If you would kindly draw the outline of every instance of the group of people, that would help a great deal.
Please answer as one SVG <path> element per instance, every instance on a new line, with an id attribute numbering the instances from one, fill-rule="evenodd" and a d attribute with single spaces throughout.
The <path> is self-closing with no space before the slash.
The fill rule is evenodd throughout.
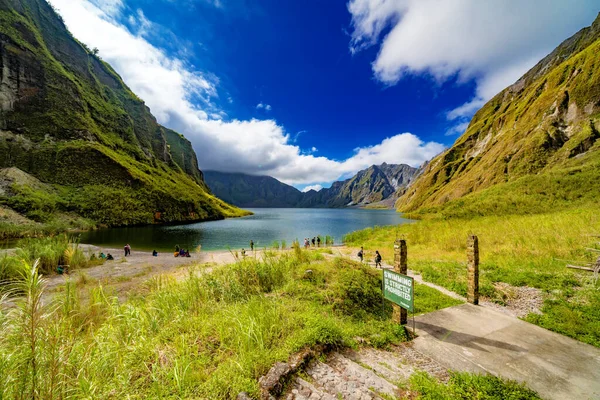
<path id="1" fill-rule="evenodd" d="M 191 257 L 189 250 L 184 249 L 179 247 L 179 245 L 176 245 L 175 248 L 174 257 L 187 257 L 187 258 Z"/>
<path id="2" fill-rule="evenodd" d="M 105 253 L 101 252 L 99 254 L 99 258 L 103 260 L 107 260 L 109 261 L 114 260 L 114 257 L 110 254 L 112 253 L 103 254 Z"/>
<path id="3" fill-rule="evenodd" d="M 316 247 L 314 246 L 320 247 L 321 243 L 321 239 L 318 235 L 317 237 L 313 237 L 312 240 L 308 238 L 305 238 L 304 241 L 304 245 L 305 249 L 309 249 L 307 248 L 311 247 L 311 243 L 312 243 L 312 247 Z"/>
<path id="4" fill-rule="evenodd" d="M 176 245 L 174 255 L 176 257 L 191 257 L 189 251 L 179 247 L 179 245 Z M 124 246 L 124 256 L 126 257 L 131 255 L 131 247 L 129 243 Z M 106 256 L 102 251 L 98 258 L 109 260 L 114 260 L 114 258 L 109 252 Z M 155 250 L 152 251 L 152 256 L 158 257 L 158 252 Z"/>
<path id="5" fill-rule="evenodd" d="M 374 260 L 376 268 L 382 267 L 381 261 L 382 263 L 382 258 L 378 250 L 375 251 L 375 256 Z M 361 264 L 363 262 L 364 258 L 364 250 L 362 246 L 360 249 L 360 250 L 357 255 L 360 260 Z"/>

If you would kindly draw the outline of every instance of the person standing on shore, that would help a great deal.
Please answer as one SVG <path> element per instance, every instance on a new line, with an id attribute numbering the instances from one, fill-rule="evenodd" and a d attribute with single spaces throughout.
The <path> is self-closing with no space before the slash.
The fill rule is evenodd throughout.
<path id="1" fill-rule="evenodd" d="M 254 244 L 253 240 L 250 240 L 250 246 L 252 252 L 254 249 Z"/>
<path id="2" fill-rule="evenodd" d="M 321 241 L 321 240 L 320 236 L 317 236 L 317 247 L 320 247 Z"/>
<path id="3" fill-rule="evenodd" d="M 379 252 L 378 251 L 374 252 L 376 253 L 375 260 L 374 259 L 376 268 L 382 267 L 381 263 L 382 259 L 382 258 Z"/>
<path id="4" fill-rule="evenodd" d="M 124 249 L 125 257 L 129 256 L 131 253 L 131 246 L 128 244 L 127 243 L 124 247 Z"/>

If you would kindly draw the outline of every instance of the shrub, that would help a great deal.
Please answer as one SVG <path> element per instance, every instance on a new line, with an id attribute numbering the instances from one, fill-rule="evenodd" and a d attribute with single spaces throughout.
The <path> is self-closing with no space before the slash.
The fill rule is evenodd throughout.
<path id="1" fill-rule="evenodd" d="M 21 263 L 17 257 L 11 256 L 5 254 L 0 257 L 0 288 L 7 283 L 16 280 L 19 274 L 19 269 Z"/>
<path id="2" fill-rule="evenodd" d="M 364 266 L 360 266 L 352 263 L 349 268 L 344 268 L 339 271 L 339 277 L 333 288 L 335 299 L 335 308 L 345 314 L 363 318 L 366 313 L 382 316 L 385 306 L 381 289 L 382 282 L 379 273 Z"/>

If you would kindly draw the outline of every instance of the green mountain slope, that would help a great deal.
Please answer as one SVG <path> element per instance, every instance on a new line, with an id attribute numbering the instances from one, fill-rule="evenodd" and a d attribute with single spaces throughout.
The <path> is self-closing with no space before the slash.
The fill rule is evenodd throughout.
<path id="1" fill-rule="evenodd" d="M 97 223 L 117 225 L 209 219 L 238 215 L 242 212 L 215 198 L 206 187 L 190 142 L 180 135 L 159 125 L 146 106 L 125 84 L 110 66 L 70 35 L 62 20 L 45 0 L 0 0 L 0 168 L 17 168 L 52 186 L 52 191 L 41 194 L 40 189 L 30 188 L 17 181 L 9 183 L 0 201 L 42 223 L 54 218 L 55 212 L 69 212 L 90 218 Z M 45 196 L 56 197 L 55 205 L 41 210 L 36 209 L 36 197 Z"/>
<path id="2" fill-rule="evenodd" d="M 317 191 L 312 190 L 304 193 L 269 176 L 255 176 L 238 173 L 227 173 L 212 171 L 205 171 L 205 181 L 215 195 L 232 204 L 242 207 L 304 207 L 313 208 L 340 207 L 372 204 L 386 200 L 390 200 L 388 206 L 392 205 L 398 194 L 402 192 L 413 177 L 417 170 L 407 165 L 384 164 L 377 166 L 373 165 L 367 169 L 360 171 L 349 180 L 334 182 L 331 187 Z"/>
<path id="3" fill-rule="evenodd" d="M 588 202 L 597 202 L 600 194 L 600 33 L 600 15 L 591 27 L 582 30 L 564 42 L 513 85 L 498 94 L 477 112 L 466 131 L 451 148 L 432 160 L 396 204 L 401 211 L 417 210 L 454 215 L 480 214 L 504 212 L 533 212 L 546 211 L 550 207 L 559 207 Z"/>

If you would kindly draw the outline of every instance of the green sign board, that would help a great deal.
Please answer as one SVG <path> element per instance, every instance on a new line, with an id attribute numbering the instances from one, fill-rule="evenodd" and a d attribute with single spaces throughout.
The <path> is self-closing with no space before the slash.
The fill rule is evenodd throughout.
<path id="1" fill-rule="evenodd" d="M 411 312 L 414 312 L 414 281 L 412 277 L 400 274 L 390 270 L 383 270 L 383 289 L 384 297 L 403 308 L 404 308 Z"/>

